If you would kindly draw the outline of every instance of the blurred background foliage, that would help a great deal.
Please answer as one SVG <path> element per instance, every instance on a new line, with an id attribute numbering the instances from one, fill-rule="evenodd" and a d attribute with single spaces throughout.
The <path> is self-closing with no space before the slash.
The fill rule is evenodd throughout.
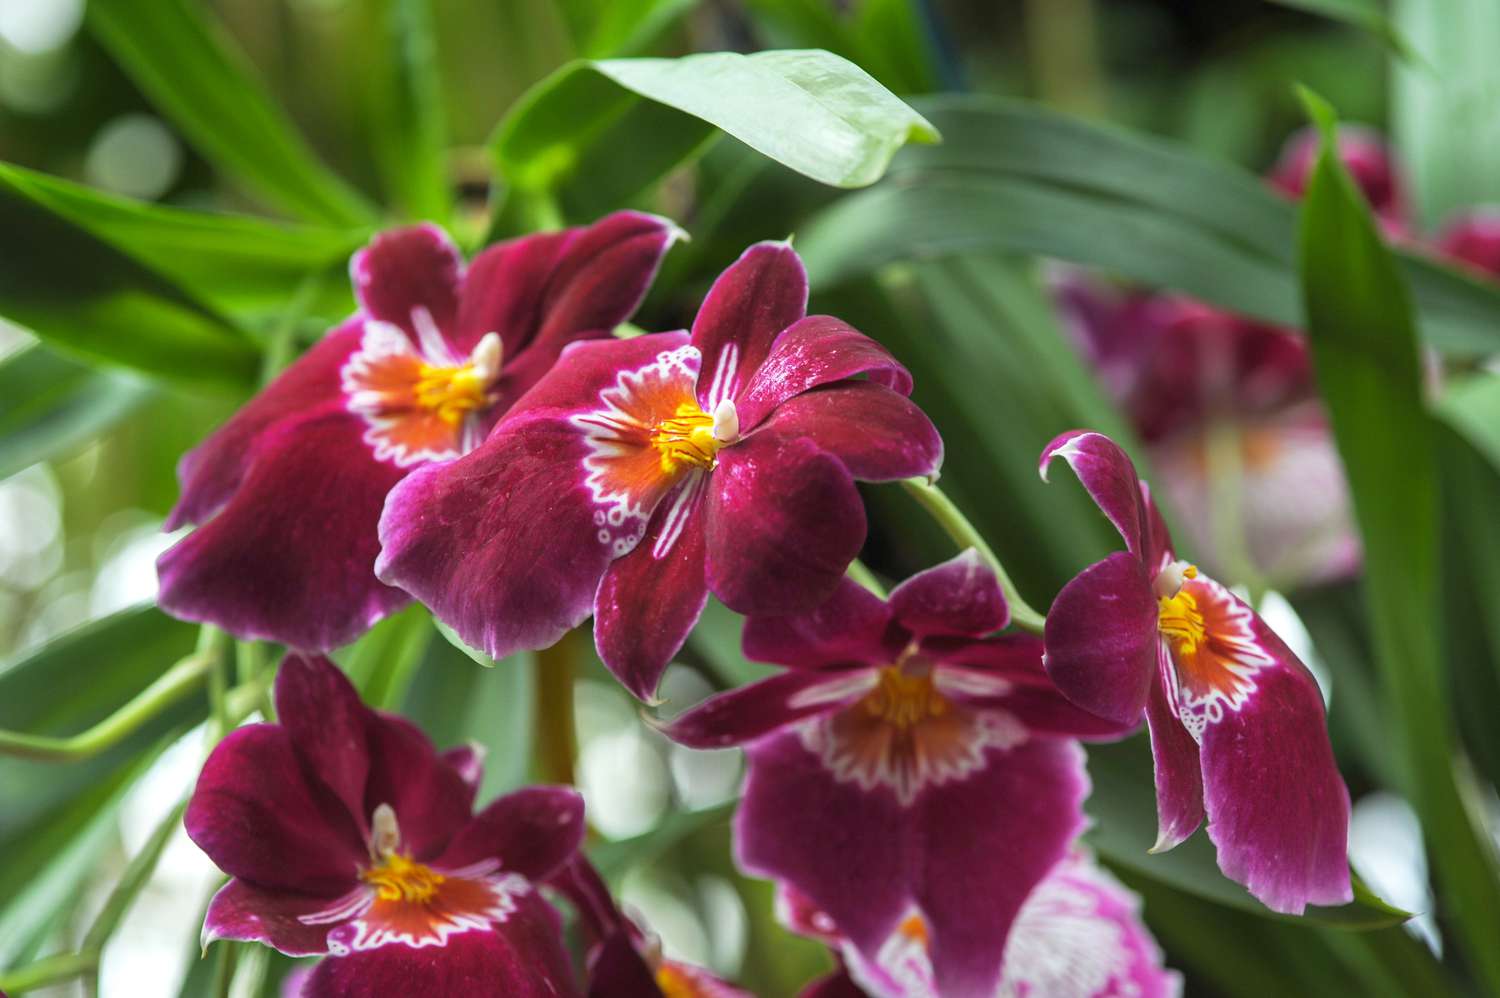
<path id="1" fill-rule="evenodd" d="M 1055 258 L 1180 291 L 1261 319 L 1302 326 L 1302 289 L 1329 280 L 1298 264 L 1297 210 L 1258 181 L 1306 118 L 1294 82 L 1392 138 L 1420 231 L 1433 232 L 1457 210 L 1500 200 L 1500 12 L 1485 0 L 1316 0 L 379 0 L 0 0 L 0 652 L 0 726 L 70 736 L 107 717 L 194 647 L 194 630 L 151 609 L 162 518 L 176 497 L 174 463 L 269 375 L 351 308 L 345 261 L 375 227 L 423 217 L 449 224 L 469 245 L 633 205 L 668 214 L 689 229 L 635 323 L 653 331 L 687 324 L 709 280 L 750 242 L 794 234 L 814 278 L 813 310 L 840 314 L 896 351 L 948 443 L 943 486 L 983 531 L 1034 605 L 1116 542 L 1078 489 L 1036 480 L 1035 455 L 1057 431 L 1085 424 L 1128 442 L 1135 432 L 1079 356 L 1048 291 Z M 1499 941 L 1468 905 L 1495 902 L 1492 857 L 1500 764 L 1500 388 L 1500 290 L 1407 247 L 1386 275 L 1412 298 L 1353 288 L 1334 311 L 1384 302 L 1392 348 L 1414 351 L 1411 322 L 1426 340 L 1435 422 L 1417 404 L 1388 418 L 1420 430 L 1421 458 L 1386 449 L 1371 466 L 1347 449 L 1366 417 L 1352 401 L 1339 428 L 1362 522 L 1385 524 L 1391 552 L 1433 550 L 1431 592 L 1404 589 L 1401 576 L 1288 588 L 1282 601 L 1326 681 L 1335 748 L 1356 801 L 1353 859 L 1375 894 L 1301 922 L 1272 917 L 1217 873 L 1203 836 L 1164 857 L 1146 857 L 1155 827 L 1143 739 L 1092 751 L 1094 846 L 1145 900 L 1145 916 L 1194 995 L 1500 993 Z M 741 767 L 736 753 L 695 753 L 664 743 L 594 659 L 586 635 L 511 662 L 477 664 L 414 607 L 337 656 L 372 702 L 408 713 L 445 745 L 474 737 L 491 748 L 484 797 L 534 779 L 575 779 L 588 797 L 596 861 L 674 951 L 770 996 L 792 995 L 828 958 L 775 924 L 769 887 L 732 869 L 727 818 Z M 207 706 L 196 692 L 142 730 L 81 762 L 0 761 L 0 969 L 80 947 L 113 886 L 190 784 Z M 795 172 L 699 120 L 615 85 L 618 58 L 821 47 L 854 62 L 936 124 L 946 141 L 899 151 L 881 182 L 850 193 Z M 286 961 L 225 943 L 198 960 L 195 921 L 215 876 L 179 835 L 102 954 L 104 994 L 274 994 Z M 663 688 L 673 708 L 764 673 L 738 655 L 738 620 L 713 605 Z M 930 564 L 952 548 L 896 487 L 866 489 L 873 516 L 866 562 L 890 579 Z M 1432 655 L 1373 664 L 1392 635 L 1383 615 L 1410 592 Z M 1331 201 L 1322 235 L 1303 218 L 1303 248 L 1335 262 L 1357 241 Z M 1412 466 L 1432 490 L 1431 505 L 1369 512 Z M 870 184 L 908 132 L 903 124 L 845 186 Z M 1422 802 L 1436 766 L 1459 811 Z M 247 675 L 275 649 L 240 646 Z M 741 139 L 774 143 L 775 127 L 761 119 Z M 1318 352 L 1355 349 L 1334 330 Z M 1435 895 L 1427 859 L 1449 866 Z M 1419 916 L 1404 924 L 1376 895 Z"/>

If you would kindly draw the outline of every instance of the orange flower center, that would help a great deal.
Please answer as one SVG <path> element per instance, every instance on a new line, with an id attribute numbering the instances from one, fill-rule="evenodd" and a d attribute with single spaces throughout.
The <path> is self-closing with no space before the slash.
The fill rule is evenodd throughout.
<path id="1" fill-rule="evenodd" d="M 949 702 L 935 689 L 931 673 L 908 674 L 898 664 L 879 669 L 877 686 L 863 698 L 862 703 L 868 713 L 900 731 L 905 732 L 930 718 L 939 717 L 949 710 Z"/>
<path id="2" fill-rule="evenodd" d="M 677 406 L 674 415 L 657 422 L 649 441 L 659 454 L 661 471 L 665 476 L 673 476 L 689 467 L 711 469 L 715 466 L 717 452 L 722 443 L 715 435 L 715 417 L 700 408 L 696 401 L 684 401 Z"/>
<path id="3" fill-rule="evenodd" d="M 489 401 L 487 394 L 490 372 L 482 371 L 472 360 L 458 366 L 436 366 L 424 362 L 420 365 L 412 392 L 417 407 L 432 413 L 450 427 L 457 428 L 469 414 L 487 408 Z"/>
<path id="4" fill-rule="evenodd" d="M 362 879 L 376 888 L 378 897 L 382 901 L 402 901 L 417 904 L 425 904 L 435 896 L 439 888 L 448 879 L 443 875 L 399 853 L 392 852 L 384 856 L 378 864 L 364 871 L 361 875 Z"/>

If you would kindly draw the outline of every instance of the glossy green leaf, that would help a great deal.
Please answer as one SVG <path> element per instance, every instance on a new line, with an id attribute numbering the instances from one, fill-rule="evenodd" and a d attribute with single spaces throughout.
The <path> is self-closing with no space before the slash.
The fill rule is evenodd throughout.
<path id="1" fill-rule="evenodd" d="M 252 384 L 260 364 L 259 352 L 241 331 L 156 273 L 10 186 L 0 183 L 0 228 L 15 245 L 28 247 L 26 252 L 9 254 L 0 272 L 0 315 L 29 329 L 52 347 L 82 357 L 189 383 L 240 388 Z"/>
<path id="2" fill-rule="evenodd" d="M 131 375 L 96 370 L 65 358 L 40 345 L 24 349 L 0 360 L 0 479 L 36 462 L 65 455 L 99 435 L 132 412 L 153 393 L 151 387 Z"/>
<path id="3" fill-rule="evenodd" d="M 7 863 L 0 867 L 0 968 L 10 968 L 25 959 L 35 958 L 37 949 L 80 900 L 80 893 L 103 852 L 117 834 L 117 812 L 126 793 L 149 768 L 169 742 L 165 739 L 134 755 L 76 797 L 2 841 Z M 5 986 L 5 974 L 0 969 L 0 987 Z"/>
<path id="4" fill-rule="evenodd" d="M 1500 7 L 1486 0 L 1392 0 L 1392 18 L 1418 55 L 1418 60 L 1394 64 L 1391 69 L 1392 130 L 1404 167 L 1409 168 L 1410 190 L 1423 229 L 1436 229 L 1456 212 L 1473 206 L 1500 202 L 1500 60 L 1495 59 L 1493 40 L 1500 35 Z"/>
<path id="5" fill-rule="evenodd" d="M 195 647 L 197 627 L 170 618 L 150 606 L 120 612 L 58 637 L 0 667 L 0 727 L 41 735 L 67 736 L 85 730 L 122 706 Z M 122 744 L 94 759 L 65 765 L 0 756 L 0 841 L 97 780 L 162 736 L 170 728 L 206 716 L 205 701 L 201 697 L 179 705 Z"/>
<path id="6" fill-rule="evenodd" d="M 1469 961 L 1493 990 L 1500 986 L 1500 871 L 1492 841 L 1468 806 L 1453 766 L 1454 738 L 1439 634 L 1438 487 L 1436 439 L 1423 397 L 1423 372 L 1409 294 L 1397 264 L 1380 237 L 1365 201 L 1334 151 L 1333 110 L 1306 91 L 1303 97 L 1325 137 L 1303 204 L 1300 250 L 1308 329 L 1318 380 L 1348 479 L 1363 546 L 1365 590 L 1376 658 L 1384 675 L 1386 698 L 1402 742 L 1406 789 L 1415 805 Z"/>
<path id="7" fill-rule="evenodd" d="M 844 197 L 800 229 L 796 239 L 815 287 L 827 287 L 890 263 L 990 250 L 1037 254 L 1102 268 L 1145 283 L 1175 289 L 1235 311 L 1293 326 L 1302 316 L 1294 255 L 1295 206 L 1270 192 L 1258 178 L 1231 166 L 1206 159 L 1173 144 L 1089 123 L 1021 102 L 983 98 L 944 97 L 917 103 L 947 136 L 943 145 L 905 149 L 892 164 L 889 179 L 872 189 Z M 1500 290 L 1414 254 L 1401 256 L 1403 271 L 1412 283 L 1427 336 L 1436 347 L 1459 354 L 1500 350 Z"/>
<path id="8" fill-rule="evenodd" d="M 1480 374 L 1448 385 L 1437 405 L 1438 415 L 1462 435 L 1500 471 L 1500 375 Z"/>
<path id="9" fill-rule="evenodd" d="M 88 28 L 138 86 L 208 160 L 275 205 L 307 219 L 341 225 L 368 223 L 374 214 L 367 202 L 321 163 L 259 81 L 248 61 L 199 5 L 182 0 L 93 0 L 87 7 Z"/>
<path id="10" fill-rule="evenodd" d="M 1412 47 L 1390 22 L 1378 0 L 1271 0 L 1279 5 L 1317 14 L 1353 25 L 1366 31 L 1378 38 L 1402 59 L 1413 60 L 1418 59 Z"/>
<path id="11" fill-rule="evenodd" d="M 430 0 L 373 0 L 356 8 L 363 37 L 361 107 L 387 198 L 408 217 L 447 222 L 452 209 L 452 192 L 447 159 L 447 132 L 438 69 L 438 55 L 433 30 Z"/>
<path id="12" fill-rule="evenodd" d="M 701 54 L 675 59 L 616 59 L 574 63 L 543 81 L 523 98 L 502 123 L 491 146 L 502 176 L 522 195 L 557 198 L 568 217 L 617 205 L 644 190 L 700 148 L 717 127 L 777 162 L 825 184 L 850 188 L 872 183 L 883 173 L 894 151 L 907 142 L 936 142 L 938 134 L 926 121 L 849 61 L 820 50 Z"/>
<path id="13" fill-rule="evenodd" d="M 157 272 L 205 304 L 227 313 L 260 312 L 283 308 L 309 274 L 343 271 L 351 254 L 369 237 L 370 229 L 340 229 L 280 224 L 248 216 L 186 210 L 123 198 L 9 164 L 0 164 L 0 186 L 41 206 Z M 320 314 L 341 314 L 353 307 L 346 279 L 329 280 L 330 291 L 314 303 Z"/>
<path id="14" fill-rule="evenodd" d="M 932 55 L 920 0 L 866 0 L 843 9 L 824 0 L 747 0 L 747 9 L 773 48 L 823 48 L 856 63 L 890 89 L 899 94 L 927 93 L 939 89 L 932 65 Z"/>
<path id="15" fill-rule="evenodd" d="M 356 642 L 335 656 L 366 702 L 380 709 L 395 710 L 402 702 L 434 636 L 432 622 L 424 608 L 414 604 L 378 623 Z"/>

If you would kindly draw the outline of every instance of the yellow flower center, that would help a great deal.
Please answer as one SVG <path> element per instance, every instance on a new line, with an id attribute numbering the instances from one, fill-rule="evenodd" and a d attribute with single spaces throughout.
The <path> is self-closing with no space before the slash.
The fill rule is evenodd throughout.
<path id="1" fill-rule="evenodd" d="M 909 675 L 898 665 L 880 668 L 877 687 L 863 698 L 864 707 L 871 716 L 878 718 L 902 731 L 907 730 L 930 718 L 939 716 L 949 711 L 949 702 L 935 689 L 930 672 Z"/>
<path id="2" fill-rule="evenodd" d="M 717 452 L 722 443 L 715 434 L 715 417 L 705 411 L 694 401 L 686 401 L 678 405 L 674 415 L 658 423 L 650 439 L 651 444 L 659 451 L 662 473 L 671 476 L 688 467 L 713 469 Z"/>
<path id="3" fill-rule="evenodd" d="M 700 989 L 679 970 L 671 964 L 663 963 L 657 970 L 655 976 L 656 982 L 664 998 L 702 998 Z"/>
<path id="4" fill-rule="evenodd" d="M 443 875 L 399 853 L 392 852 L 384 856 L 378 865 L 364 871 L 361 875 L 362 879 L 376 888 L 379 899 L 386 901 L 402 901 L 419 904 L 425 903 L 431 899 L 446 879 Z"/>
<path id="5" fill-rule="evenodd" d="M 453 367 L 422 364 L 412 392 L 419 408 L 434 412 L 445 423 L 453 427 L 460 425 L 469 413 L 485 408 L 488 404 L 489 375 L 472 361 Z"/>
<path id="6" fill-rule="evenodd" d="M 1192 656 L 1204 642 L 1206 635 L 1205 618 L 1193 593 L 1181 585 L 1181 580 L 1197 578 L 1198 573 L 1195 566 L 1187 565 L 1178 570 L 1179 577 L 1174 592 L 1159 597 L 1159 630 L 1171 643 L 1174 651 L 1181 655 Z"/>

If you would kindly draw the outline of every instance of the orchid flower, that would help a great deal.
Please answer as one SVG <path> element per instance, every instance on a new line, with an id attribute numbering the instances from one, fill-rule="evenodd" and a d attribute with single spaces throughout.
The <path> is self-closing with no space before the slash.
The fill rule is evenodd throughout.
<path id="1" fill-rule="evenodd" d="M 1472 209 L 1461 213 L 1449 221 L 1438 238 L 1436 247 L 1441 256 L 1461 264 L 1484 278 L 1492 281 L 1500 278 L 1500 211 L 1493 207 Z"/>
<path id="2" fill-rule="evenodd" d="M 1168 850 L 1188 837 L 1206 817 L 1222 871 L 1275 911 L 1300 915 L 1306 904 L 1335 905 L 1353 900 L 1346 853 L 1350 798 L 1336 767 L 1326 731 L 1322 696 L 1309 671 L 1246 603 L 1175 554 L 1167 528 L 1128 456 L 1110 439 L 1096 432 L 1070 431 L 1052 441 L 1040 457 L 1043 479 L 1053 458 L 1063 457 L 1128 546 L 1086 569 L 1061 590 L 1048 613 L 1044 632 L 1046 670 L 1063 694 L 1086 711 L 1125 723 L 1148 722 L 1155 760 L 1159 835 L 1154 851 Z"/>
<path id="3" fill-rule="evenodd" d="M 916 911 L 924 921 L 937 988 L 942 995 L 988 995 L 999 985 L 1007 936 L 1025 899 L 1064 855 L 1085 824 L 1081 806 L 1089 787 L 1078 737 L 1115 738 L 1127 728 L 1079 711 L 1054 690 L 1041 667 L 1039 640 L 1030 635 L 984 637 L 1007 624 L 1008 611 L 995 576 L 973 549 L 908 579 L 884 601 L 847 579 L 826 604 L 797 615 L 749 618 L 743 637 L 746 657 L 791 667 L 786 673 L 716 696 L 662 726 L 668 737 L 695 748 L 746 744 L 750 769 L 734 826 L 739 865 L 748 872 L 789 884 L 829 915 L 864 958 L 875 962 L 888 939 Z"/>
<path id="4" fill-rule="evenodd" d="M 558 915 L 536 888 L 573 858 L 584 833 L 582 800 L 571 788 L 535 787 L 508 794 L 475 815 L 472 811 L 482 763 L 476 750 L 463 748 L 440 754 L 410 722 L 366 708 L 345 676 L 327 659 L 290 656 L 281 664 L 274 695 L 280 723 L 241 726 L 217 745 L 204 767 L 184 817 L 188 835 L 231 878 L 210 903 L 203 930 L 204 946 L 216 939 L 258 941 L 291 956 L 326 955 L 303 986 L 307 998 L 391 995 L 485 998 L 580 995 L 563 943 Z"/>
<path id="5" fill-rule="evenodd" d="M 580 854 L 553 876 L 548 885 L 571 902 L 576 910 L 588 944 L 586 959 L 588 968 L 589 998 L 754 998 L 750 993 L 724 982 L 700 966 L 666 958 L 659 940 L 621 912 L 596 869 Z"/>
<path id="6" fill-rule="evenodd" d="M 635 310 L 679 229 L 661 218 L 629 212 L 610 215 L 592 226 L 519 239 L 484 250 L 466 269 L 456 248 L 440 228 L 426 225 L 384 232 L 353 257 L 351 271 L 359 309 L 258 394 L 178 466 L 183 494 L 167 521 L 168 530 L 193 522 L 200 526 L 160 558 L 160 605 L 175 616 L 217 625 L 241 637 L 267 639 L 305 650 L 326 650 L 348 642 L 409 598 L 375 578 L 376 523 L 388 489 L 418 467 L 455 458 L 475 447 L 512 403 L 550 369 L 564 346 L 581 338 L 606 336 Z"/>
<path id="7" fill-rule="evenodd" d="M 1384 137 L 1376 130 L 1343 124 L 1338 130 L 1337 141 L 1338 155 L 1369 203 L 1384 233 L 1391 238 L 1401 238 L 1410 234 L 1410 216 L 1404 184 Z M 1321 137 L 1316 128 L 1308 127 L 1299 130 L 1287 139 L 1268 179 L 1273 188 L 1294 199 L 1300 199 L 1304 193 L 1321 148 Z"/>
<path id="8" fill-rule="evenodd" d="M 1181 975 L 1164 968 L 1162 951 L 1140 919 L 1140 900 L 1099 866 L 1087 851 L 1077 846 L 1053 868 L 1024 901 L 1005 947 L 1001 982 L 993 991 L 972 993 L 974 998 L 1175 998 L 1182 993 Z M 841 969 L 803 991 L 803 998 L 937 998 L 951 993 L 938 991 L 934 978 L 927 921 L 918 913 L 909 915 L 883 944 L 873 961 L 851 944 L 833 919 L 793 888 L 778 883 L 776 906 L 778 919 L 792 931 L 828 944 L 840 956 Z"/>
<path id="9" fill-rule="evenodd" d="M 801 262 L 787 243 L 764 243 L 751 247 L 713 284 L 689 333 L 677 332 L 574 345 L 478 448 L 459 460 L 418 470 L 392 491 L 380 522 L 379 578 L 414 595 L 470 644 L 497 658 L 516 650 L 548 646 L 593 613 L 600 657 L 634 695 L 647 700 L 712 593 L 739 612 L 785 613 L 819 603 L 834 591 L 865 538 L 866 520 L 854 480 L 882 481 L 937 474 L 942 444 L 929 419 L 906 398 L 912 378 L 882 347 L 834 317 L 805 315 L 808 283 Z"/>

